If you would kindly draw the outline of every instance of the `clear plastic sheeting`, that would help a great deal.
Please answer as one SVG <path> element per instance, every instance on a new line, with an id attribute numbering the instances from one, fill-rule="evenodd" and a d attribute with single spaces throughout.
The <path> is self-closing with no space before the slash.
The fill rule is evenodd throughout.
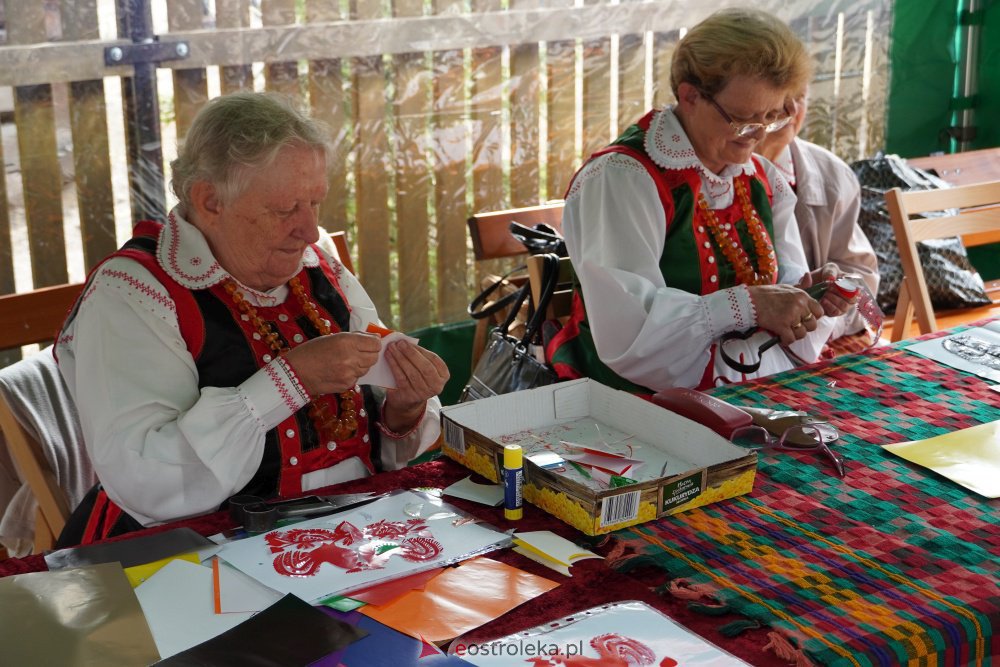
<path id="1" fill-rule="evenodd" d="M 152 4 L 153 23 L 161 41 L 187 39 L 191 51 L 184 60 L 163 63 L 174 70 L 166 85 L 159 85 L 161 130 L 167 157 L 205 99 L 240 87 L 279 90 L 294 96 L 330 125 L 337 147 L 330 178 L 331 192 L 321 212 L 324 227 L 347 230 L 362 280 L 388 324 L 406 330 L 462 319 L 477 280 L 464 221 L 475 212 L 536 204 L 562 196 L 572 174 L 589 153 L 601 147 L 650 108 L 673 102 L 669 82 L 670 54 L 683 31 L 729 2 L 587 2 L 524 0 L 462 2 L 397 0 L 393 3 L 348 3 L 278 0 L 262 3 L 184 0 Z M 870 156 L 883 146 L 891 7 L 890 0 L 764 1 L 753 4 L 789 22 L 817 60 L 804 137 L 829 148 L 848 161 Z M 66 221 L 69 253 L 82 247 L 88 267 L 100 258 L 103 245 L 88 253 L 88 228 L 107 229 L 109 215 L 117 221 L 128 208 L 111 204 L 129 194 L 124 146 L 129 131 L 115 78 L 84 96 L 73 83 L 46 128 L 26 128 L 37 134 L 73 121 L 106 128 L 103 143 L 78 132 L 58 148 L 61 160 L 77 167 L 62 182 L 79 203 L 79 220 Z M 81 49 L 33 53 L 0 49 L 0 64 L 12 65 L 30 59 L 33 74 L 50 70 L 52 82 L 118 75 L 86 60 Z M 58 160 L 19 151 L 25 189 L 44 182 L 26 163 L 34 161 L 51 171 Z M 49 38 L 10 23 L 7 44 L 29 44 Z M 30 208 L 10 209 L 12 226 L 41 226 Z M 27 277 L 34 263 L 49 257 L 30 251 L 16 270 Z M 0 84 L 22 89 L 23 71 L 0 74 Z M 0 291 L 14 291 L 5 274 L 13 265 L 0 257 Z M 102 25 L 110 3 L 97 3 Z M 5 155 L 20 149 L 4 142 Z M 72 47 L 65 37 L 54 45 Z M 105 124 L 93 122 L 107 112 Z"/>

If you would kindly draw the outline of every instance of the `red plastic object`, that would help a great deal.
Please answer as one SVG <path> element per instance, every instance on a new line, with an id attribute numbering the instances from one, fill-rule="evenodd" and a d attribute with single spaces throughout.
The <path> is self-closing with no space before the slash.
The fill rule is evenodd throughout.
<path id="1" fill-rule="evenodd" d="M 730 404 L 697 390 L 677 387 L 664 390 L 653 395 L 651 399 L 655 404 L 708 427 L 723 437 L 729 439 L 736 428 L 750 425 L 753 421 L 749 414 Z"/>

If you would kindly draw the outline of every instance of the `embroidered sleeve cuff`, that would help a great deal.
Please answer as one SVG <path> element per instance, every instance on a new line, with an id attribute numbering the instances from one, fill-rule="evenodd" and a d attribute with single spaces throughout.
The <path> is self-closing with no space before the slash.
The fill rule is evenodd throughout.
<path id="1" fill-rule="evenodd" d="M 721 290 L 703 297 L 703 301 L 707 307 L 707 315 L 710 329 L 713 339 L 731 331 L 747 329 L 757 324 L 756 314 L 748 288 L 742 284 L 732 288 Z"/>
<path id="2" fill-rule="evenodd" d="M 266 429 L 273 428 L 309 402 L 310 397 L 301 384 L 291 366 L 282 358 L 278 357 L 262 368 L 240 385 L 240 391 L 247 401 L 251 409 L 263 423 Z"/>
<path id="3" fill-rule="evenodd" d="M 409 429 L 403 433 L 398 433 L 390 429 L 380 420 L 377 424 L 381 432 L 388 437 L 395 439 L 403 439 L 413 434 L 421 425 L 427 413 L 426 408 L 421 415 Z M 384 399 L 381 406 L 380 415 L 385 413 L 386 404 Z"/>

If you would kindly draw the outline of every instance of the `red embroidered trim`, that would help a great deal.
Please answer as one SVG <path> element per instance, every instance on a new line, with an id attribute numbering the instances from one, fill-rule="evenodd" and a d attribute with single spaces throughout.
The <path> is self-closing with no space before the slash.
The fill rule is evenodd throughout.
<path id="1" fill-rule="evenodd" d="M 295 405 L 294 395 L 289 390 L 281 375 L 273 364 L 268 364 L 264 369 L 269 378 L 270 378 L 278 391 L 283 401 L 290 411 L 294 413 L 300 406 Z"/>
<path id="2" fill-rule="evenodd" d="M 220 267 L 217 261 L 213 262 L 203 274 L 199 275 L 190 274 L 180 268 L 178 261 L 178 252 L 180 240 L 176 221 L 172 213 L 169 218 L 170 224 L 165 225 L 161 235 L 168 237 L 167 256 L 170 267 L 177 275 L 192 282 L 200 283 L 206 281 L 208 277 Z M 161 236 L 161 243 L 163 239 Z"/>
<path id="3" fill-rule="evenodd" d="M 174 302 L 166 296 L 154 290 L 148 285 L 139 281 L 138 279 L 122 271 L 106 269 L 101 272 L 101 276 L 106 276 L 120 280 L 128 284 L 135 289 L 149 297 L 172 312 L 176 313 L 176 306 Z"/>

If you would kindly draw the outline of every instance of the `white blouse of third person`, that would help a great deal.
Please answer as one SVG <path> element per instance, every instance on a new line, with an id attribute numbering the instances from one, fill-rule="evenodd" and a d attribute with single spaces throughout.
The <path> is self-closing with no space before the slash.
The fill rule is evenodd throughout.
<path id="1" fill-rule="evenodd" d="M 110 498 L 145 526 L 212 511 L 246 484 L 260 467 L 266 433 L 308 402 L 284 363 L 276 358 L 236 387 L 198 387 L 198 372 L 180 332 L 173 303 L 165 289 L 141 264 L 126 258 L 114 258 L 102 265 L 82 300 L 76 320 L 61 334 L 57 347 L 60 368 L 77 403 L 87 449 L 100 479 Z M 173 213 L 161 236 L 160 263 L 186 286 L 203 287 L 230 277 L 215 261 L 201 232 Z M 430 447 L 438 438 L 440 402 L 434 397 L 418 427 L 401 437 L 382 435 L 382 463 L 386 469 L 398 469 Z M 329 256 L 351 308 L 351 330 L 364 330 L 369 322 L 379 322 L 375 306 L 356 278 Z M 369 475 L 359 458 L 351 458 L 337 465 L 302 476 L 302 492 Z M 253 305 L 276 305 L 291 297 L 289 288 L 284 285 L 265 293 L 241 289 Z M 304 253 L 303 264 L 315 267 L 319 258 L 311 248 Z"/>
<path id="2" fill-rule="evenodd" d="M 636 159 L 612 152 L 592 160 L 579 172 L 567 196 L 562 229 L 588 305 L 588 316 L 598 353 L 608 366 L 627 379 L 655 390 L 673 386 L 697 386 L 709 361 L 711 345 L 727 332 L 746 329 L 756 324 L 756 315 L 746 286 L 733 287 L 702 296 L 667 286 L 659 266 L 666 236 L 665 214 L 651 176 Z M 693 169 L 698 172 L 707 204 L 713 210 L 728 208 L 734 201 L 733 176 L 756 173 L 753 162 L 728 166 L 718 175 L 702 165 L 671 108 L 656 113 L 644 140 L 647 153 L 658 166 L 668 169 Z M 775 249 L 779 259 L 779 282 L 795 284 L 808 270 L 794 217 L 795 195 L 770 161 L 761 160 L 773 193 L 772 207 Z M 832 325 L 822 317 L 818 330 L 792 346 L 797 355 L 808 361 L 816 360 Z M 758 376 L 792 368 L 792 362 L 777 349 L 764 355 Z M 752 339 L 726 347 L 734 356 L 751 354 L 770 335 L 762 331 Z M 715 374 L 737 382 L 744 377 L 717 359 Z"/>

